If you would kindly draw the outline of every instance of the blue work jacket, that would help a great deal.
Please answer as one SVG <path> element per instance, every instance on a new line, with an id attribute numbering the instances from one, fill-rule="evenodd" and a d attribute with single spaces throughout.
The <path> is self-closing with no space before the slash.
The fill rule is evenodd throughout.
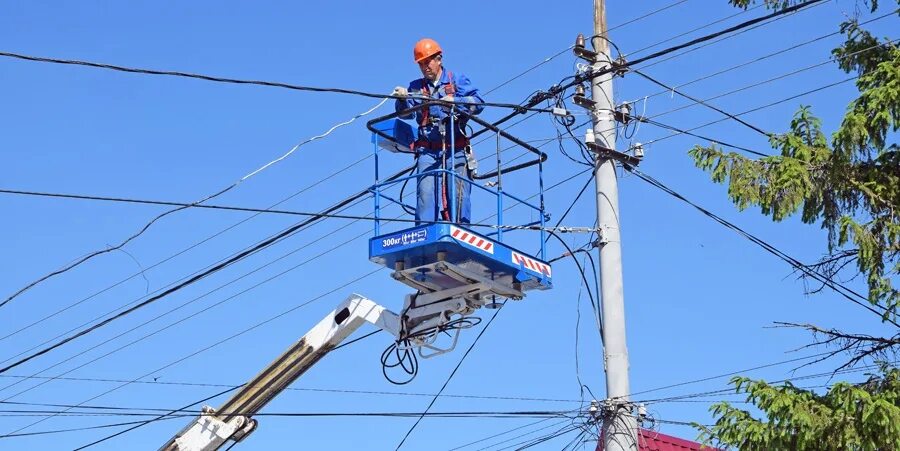
<path id="1" fill-rule="evenodd" d="M 408 90 L 411 97 L 396 100 L 395 111 L 401 111 L 422 104 L 424 99 L 413 97 L 426 95 L 426 86 L 428 98 L 439 99 L 447 95 L 447 86 L 452 84 L 455 88 L 454 101 L 467 103 L 469 105 L 456 105 L 460 110 L 471 115 L 479 114 L 484 108 L 482 104 L 484 101 L 469 79 L 465 75 L 452 72 L 443 67 L 439 83 L 438 90 L 424 78 L 416 79 L 409 83 Z M 424 108 L 412 114 L 400 117 L 404 119 L 410 119 L 414 117 L 419 127 L 419 140 L 439 143 L 441 139 L 439 128 L 429 120 L 423 123 Z M 439 106 L 435 105 L 428 108 L 428 118 L 439 118 L 447 127 L 449 122 L 447 118 L 448 112 Z M 457 123 L 457 130 L 464 130 L 465 119 L 463 116 Z M 458 132 L 455 140 L 465 135 Z"/>

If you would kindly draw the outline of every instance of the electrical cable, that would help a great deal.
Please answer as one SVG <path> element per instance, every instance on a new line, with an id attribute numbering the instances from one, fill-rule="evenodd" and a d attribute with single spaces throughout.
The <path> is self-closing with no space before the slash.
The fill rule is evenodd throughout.
<path id="1" fill-rule="evenodd" d="M 241 225 L 259 216 L 263 212 L 257 212 L 225 228 L 220 230 L 193 244 L 155 263 L 144 268 L 142 272 L 137 272 L 83 298 L 26 325 L 0 338 L 0 342 L 37 325 L 121 285 L 145 272 L 157 267 Z M 266 210 L 270 210 L 286 202 L 324 182 L 342 173 L 372 157 L 371 155 L 367 155 L 301 189 L 269 206 Z"/>
<path id="2" fill-rule="evenodd" d="M 679 34 L 671 36 L 667 38 L 646 46 L 626 53 L 628 56 L 633 55 L 657 46 L 685 36 L 694 32 L 701 30 L 728 20 L 735 17 L 745 14 L 753 10 L 763 7 L 765 5 L 759 4 L 747 9 L 743 9 L 738 12 L 711 22 L 706 23 L 700 26 Z"/>
<path id="3" fill-rule="evenodd" d="M 467 356 L 484 333 L 496 317 L 500 310 L 498 308 L 494 313 L 490 319 L 469 347 L 447 379 L 442 387 L 434 397 L 426 409 L 425 412 L 429 411 L 448 384 Z M 408 431 L 395 450 L 399 450 L 410 435 L 421 421 L 424 415 L 418 419 Z M 559 184 L 547 188 L 548 191 Z M 582 270 L 582 278 L 584 274 Z M 505 300 L 502 304 L 505 305 Z"/>
<path id="4" fill-rule="evenodd" d="M 0 378 L 33 379 L 51 379 L 59 381 L 85 382 L 121 383 L 128 382 L 134 384 L 140 384 L 166 386 L 228 388 L 238 387 L 240 385 L 175 381 L 163 381 L 145 380 L 131 381 L 120 379 L 89 377 L 39 376 L 21 375 L 4 375 Z M 376 391 L 303 387 L 286 387 L 288 391 L 316 392 L 340 394 L 355 394 L 397 396 L 434 397 L 434 393 L 405 392 L 389 391 Z M 541 398 L 514 396 L 493 396 L 450 394 L 441 394 L 442 397 L 449 398 L 535 402 L 546 402 L 575 403 L 580 401 L 574 399 Z M 376 331 L 340 345 L 336 349 L 380 332 Z"/>
<path id="5" fill-rule="evenodd" d="M 78 305 L 121 284 L 126 282 L 132 278 L 142 274 L 142 272 L 138 272 L 112 285 L 66 307 L 44 317 L 5 336 L 0 338 L 1 341 L 23 331 Z M 258 216 L 261 213 L 257 213 L 212 235 L 146 268 L 144 272 L 162 264 L 200 245 L 237 226 Z M 269 210 L 331 178 L 370 158 L 371 154 L 366 156 L 335 172 L 318 180 L 318 181 L 270 206 Z M 532 68 L 513 78 L 514 79 L 543 64 L 563 53 L 572 47 L 571 46 L 556 55 L 551 56 Z M 524 120 L 537 114 L 537 112 L 533 112 L 524 118 L 510 125 L 507 129 L 524 121 Z M 493 91 L 502 87 L 505 83 L 491 89 L 488 93 Z M 416 168 L 413 166 L 408 169 L 413 172 Z"/>
<path id="6" fill-rule="evenodd" d="M 681 106 L 647 117 L 635 117 L 635 119 L 661 127 L 676 131 L 675 134 L 644 143 L 646 145 L 682 134 L 686 134 L 711 141 L 718 144 L 740 150 L 759 156 L 771 156 L 767 154 L 719 140 L 699 135 L 658 122 L 653 119 L 697 105 L 698 101 Z M 704 99 L 706 102 L 769 83 L 835 61 L 833 57 L 825 61 L 748 85 Z M 753 110 L 733 115 L 738 116 L 769 107 L 806 95 L 838 85 L 854 79 L 855 76 L 847 79 L 795 95 L 757 108 Z M 845 58 L 900 41 L 899 39 L 864 48 L 844 56 Z M 689 130 L 694 130 L 725 121 L 726 119 L 714 121 Z M 710 76 L 705 76 L 690 82 L 681 84 L 675 87 L 687 86 Z M 647 99 L 671 91 L 661 91 L 645 97 Z M 732 67 L 732 69 L 740 67 L 740 65 Z M 870 20 L 876 20 L 884 16 Z M 721 71 L 713 75 L 725 72 Z"/>
<path id="7" fill-rule="evenodd" d="M 814 7 L 825 4 L 818 1 L 809 1 L 792 5 L 794 6 L 782 9 L 775 12 L 750 21 L 743 22 L 726 30 L 738 32 L 731 35 L 725 36 L 721 39 L 717 40 L 712 40 L 727 33 L 714 33 L 713 38 L 705 39 L 701 42 L 713 41 L 705 44 L 690 48 L 684 52 L 661 59 L 644 66 L 640 69 L 645 69 L 683 56 L 706 47 L 723 41 L 764 26 L 769 25 L 779 20 L 786 18 L 788 14 L 798 12 L 803 9 L 811 10 Z M 770 19 L 771 21 L 765 22 Z"/>
<path id="8" fill-rule="evenodd" d="M 801 97 L 821 91 L 855 80 L 857 77 L 853 76 L 845 79 L 812 89 L 766 104 L 734 114 L 736 116 L 741 116 L 775 106 L 797 98 Z M 684 134 L 689 134 L 695 130 L 707 127 L 730 119 L 726 117 L 684 130 L 680 129 L 675 133 L 648 141 L 643 145 L 648 145 L 671 138 Z M 713 140 L 714 143 L 726 145 L 720 141 Z M 746 148 L 734 147 L 746 151 Z M 758 154 L 755 150 L 751 152 Z"/>
<path id="9" fill-rule="evenodd" d="M 593 78 L 623 70 L 636 65 L 655 59 L 682 49 L 715 39 L 720 36 L 744 29 L 760 23 L 786 15 L 808 6 L 820 3 L 825 0 L 808 0 L 773 12 L 767 15 L 755 18 L 716 32 L 696 38 L 685 43 L 678 44 L 637 59 L 597 70 L 591 69 L 582 74 L 566 77 L 558 84 L 553 86 L 547 91 L 540 91 L 521 105 L 525 107 L 533 107 L 567 89 Z M 519 115 L 523 111 L 515 111 L 493 122 L 495 127 Z M 489 129 L 485 128 L 474 133 L 473 137 L 480 135 Z"/>
<path id="10" fill-rule="evenodd" d="M 801 380 L 815 379 L 825 377 L 833 378 L 834 376 L 861 372 L 880 368 L 880 364 L 873 364 L 854 368 L 850 368 L 834 371 L 830 371 L 787 378 L 770 382 L 767 384 L 774 385 Z M 637 402 L 647 404 L 664 402 L 710 396 L 717 396 L 737 393 L 733 387 L 725 389 L 714 390 L 662 398 L 642 400 Z M 892 364 L 897 364 L 899 361 L 886 362 Z M 822 388 L 828 387 L 824 385 Z"/>
<path id="11" fill-rule="evenodd" d="M 236 390 L 243 386 L 238 386 L 236 387 L 232 387 L 192 403 L 186 405 L 179 409 L 174 409 L 166 414 L 160 415 L 155 418 L 136 424 L 131 427 L 99 439 L 75 449 L 74 451 L 79 451 L 134 430 L 142 427 L 157 421 L 168 419 L 170 414 L 185 410 Z M 0 438 L 4 438 L 2 435 Z"/>
<path id="12" fill-rule="evenodd" d="M 268 209 L 222 205 L 194 205 L 195 208 L 231 211 L 263 213 L 267 213 L 291 216 L 312 217 L 323 219 L 342 219 L 376 221 L 391 223 L 403 223 L 414 224 L 420 222 L 414 219 L 392 218 L 376 218 L 371 216 L 306 212 L 302 211 Z M 66 193 L 60 193 L 4 189 L 0 188 L 0 194 L 22 195 L 40 197 L 98 201 L 118 203 L 127 203 L 147 205 L 175 205 L 188 206 L 193 205 L 172 201 L 101 196 Z M 541 230 L 541 226 L 529 226 L 503 225 L 480 223 L 468 223 L 467 226 L 497 229 L 522 230 Z M 572 232 L 580 229 L 571 227 L 563 227 L 560 231 Z M 399 206 L 409 213 L 404 204 Z"/>
<path id="13" fill-rule="evenodd" d="M 107 390 L 84 401 L 82 403 L 90 402 L 96 399 L 126 386 L 135 381 L 149 377 L 168 368 L 241 336 L 275 320 L 280 318 L 336 292 L 379 272 L 382 268 L 379 268 L 364 274 L 346 282 L 328 291 L 307 300 L 300 304 L 279 313 L 229 336 L 173 361 L 135 378 L 130 382 L 122 384 Z M 45 417 L 45 418 L 20 428 L 11 432 L 14 433 L 23 430 L 52 417 Z M 8 396 L 5 400 L 11 399 Z"/>
<path id="14" fill-rule="evenodd" d="M 756 132 L 761 134 L 767 138 L 771 137 L 772 134 L 763 130 L 758 127 L 747 122 L 742 119 L 715 106 L 703 100 L 698 99 L 660 81 L 650 76 L 639 70 L 632 70 L 631 72 L 635 73 L 657 85 L 699 104 L 705 106 L 730 118 Z"/>
<path id="15" fill-rule="evenodd" d="M 550 421 L 552 419 L 546 418 L 548 419 L 543 419 L 510 429 L 500 433 L 495 434 L 449 449 L 446 451 L 454 451 L 495 438 L 508 434 L 512 432 Z M 529 433 L 534 433 L 544 429 L 560 425 L 568 420 L 562 420 L 564 421 L 548 425 L 531 432 Z M 513 437 L 514 440 L 522 436 Z"/>
<path id="16" fill-rule="evenodd" d="M 78 338 L 94 331 L 110 323 L 185 287 L 233 264 L 267 247 L 284 239 L 305 226 L 319 219 L 318 217 L 314 217 L 294 225 L 231 257 L 213 266 L 166 290 L 99 322 L 23 358 L 0 369 L 0 374 L 60 347 Z M 344 206 L 344 201 L 336 205 Z M 332 207 L 324 211 L 336 209 Z"/>
<path id="17" fill-rule="evenodd" d="M 576 174 L 555 184 L 547 188 L 547 192 L 548 191 L 572 179 L 581 174 Z M 508 209 L 513 207 L 509 207 L 506 209 Z"/>
<path id="18" fill-rule="evenodd" d="M 228 186 L 195 202 L 172 209 L 162 213 L 153 218 L 133 234 L 115 246 L 109 246 L 105 249 L 94 251 L 59 269 L 51 272 L 31 282 L 8 297 L 0 303 L 0 307 L 2 307 L 23 293 L 46 280 L 53 277 L 66 272 L 97 256 L 123 248 L 127 244 L 144 233 L 157 221 L 166 216 L 184 209 L 196 206 L 232 190 L 243 182 L 288 157 L 303 145 L 326 137 L 338 128 L 350 124 L 359 118 L 369 114 L 381 107 L 388 99 L 384 98 L 381 102 L 369 109 L 333 126 L 325 132 L 307 139 L 297 144 L 283 155 L 250 172 Z"/>
<path id="19" fill-rule="evenodd" d="M 124 282 L 137 275 L 136 274 L 119 282 L 110 287 L 85 298 L 54 313 L 16 331 L 6 337 L 0 338 L 1 340 L 41 322 L 83 302 Z M 151 266 L 149 269 L 158 265 L 182 253 L 187 251 L 208 240 L 238 225 L 259 215 L 261 213 L 256 213 L 256 214 L 237 223 L 188 248 L 178 253 Z M 328 176 L 315 183 L 271 206 L 270 209 L 284 202 L 330 178 L 330 176 Z M 340 170 L 335 174 L 340 173 L 348 169 L 358 163 L 372 157 L 369 155 Z M 530 117 L 538 113 L 533 112 L 521 120 L 517 121 L 509 127 L 522 122 L 529 117 Z M 388 179 L 389 180 L 403 175 L 403 172 L 396 174 Z M 362 195 L 364 193 L 361 193 L 356 196 Z M 409 169 L 415 169 L 413 167 Z"/>
<path id="20" fill-rule="evenodd" d="M 32 436 L 38 436 L 71 432 L 79 432 L 91 430 L 112 428 L 115 427 L 127 426 L 145 423 L 146 419 L 138 421 L 124 422 L 74 428 L 62 429 L 43 431 L 19 433 L 5 436 L 4 438 L 8 438 Z M 180 417 L 167 417 L 160 420 L 167 420 L 176 419 Z"/>
<path id="21" fill-rule="evenodd" d="M 695 208 L 703 214 L 761 247 L 768 252 L 785 261 L 795 269 L 824 284 L 848 300 L 881 317 L 883 313 L 864 303 L 857 299 L 868 300 L 864 296 L 825 276 L 759 238 L 747 232 L 741 228 L 698 205 L 665 185 L 661 182 L 631 166 L 625 166 L 627 170 L 642 180 Z M 898 323 L 888 317 L 887 321 L 900 328 Z M 886 310 L 883 306 L 875 305 L 881 309 Z"/>
<path id="22" fill-rule="evenodd" d="M 819 36 L 781 49 L 744 62 L 694 79 L 674 86 L 677 88 L 682 88 L 735 70 L 744 68 L 751 65 L 805 46 L 810 44 L 819 42 L 830 37 L 842 34 L 838 31 Z M 791 75 L 807 70 L 860 53 L 870 49 L 860 49 L 862 50 L 837 58 L 831 57 L 821 63 L 786 74 Z M 889 13 L 872 18 L 860 23 L 860 25 L 868 24 L 895 15 L 897 11 Z M 668 90 L 663 90 L 646 96 L 646 98 L 652 98 L 671 92 Z M 880 44 L 869 48 L 875 48 L 886 44 Z M 708 101 L 713 99 L 705 99 Z"/>
<path id="23" fill-rule="evenodd" d="M 545 58 L 536 64 L 515 76 L 505 81 L 499 85 L 483 93 L 487 95 L 497 90 L 543 65 L 551 61 L 557 57 L 571 50 L 575 46 L 571 45 L 550 56 Z M 612 27 L 607 31 L 610 31 L 634 23 L 682 3 L 686 2 L 688 0 L 679 0 L 674 3 L 625 22 L 621 24 Z"/>
<path id="24" fill-rule="evenodd" d="M 164 292 L 155 299 L 148 300 L 150 303 L 174 291 L 203 277 L 207 274 L 222 269 L 221 265 L 223 264 L 227 265 L 234 262 L 234 260 L 228 260 L 210 269 L 208 273 L 202 273 L 187 281 L 179 287 L 175 287 L 170 291 Z M 367 190 L 357 194 L 325 211 L 326 214 L 334 209 L 347 204 L 345 203 L 358 198 L 360 196 L 367 194 Z M 406 170 L 404 170 L 387 179 L 389 181 L 405 174 Z M 307 221 L 313 221 L 319 219 L 324 216 L 318 215 Z M 0 369 L 0 374 L 1 374 L 10 368 Z M 129 313 L 134 310 L 130 310 L 123 312 L 123 316 Z M 63 342 L 55 344 L 55 347 L 64 344 Z M 25 362 L 19 362 L 13 365 L 21 364 Z M 271 242 L 265 245 L 274 244 L 274 242 Z M 78 337 L 70 337 L 71 340 Z M 45 348 L 44 353 L 49 351 Z M 34 354 L 31 358 L 36 357 Z M 139 307 L 147 304 L 142 304 Z"/>
<path id="25" fill-rule="evenodd" d="M 352 242 L 361 237 L 368 235 L 368 231 L 341 242 L 327 250 L 305 260 L 213 304 L 205 307 L 164 327 L 76 367 L 68 370 L 61 375 L 68 374 L 85 366 L 144 340 L 159 333 L 195 317 L 208 312 L 215 308 L 235 299 L 263 285 L 287 274 L 323 256 L 328 255 L 335 250 Z M 115 340 L 159 319 L 179 310 L 250 275 L 271 265 L 296 252 L 316 243 L 315 239 L 308 243 L 275 259 L 268 261 L 264 264 L 236 278 L 186 302 L 137 325 L 60 361 L 36 373 L 37 375 L 63 364 Z M 3 399 L 7 400 L 39 387 L 49 382 L 49 380 Z M 19 382 L 0 388 L 0 391 L 4 391 L 24 381 L 20 380 Z"/>
<path id="26" fill-rule="evenodd" d="M 384 417 L 405 418 L 423 415 L 419 412 L 254 412 L 226 411 L 211 413 L 189 411 L 185 409 L 178 409 L 172 410 L 156 408 L 152 409 L 137 409 L 143 412 L 99 412 L 85 411 L 71 412 L 39 410 L 0 410 L 0 413 L 10 413 L 5 416 L 21 416 L 13 414 L 22 414 L 26 415 L 32 411 L 42 415 L 47 413 L 65 416 L 108 417 L 123 416 L 156 416 L 158 411 L 167 411 L 172 412 L 160 416 L 182 418 L 216 416 L 288 417 L 300 418 L 323 417 Z M 453 418 L 558 418 L 567 412 L 561 411 L 451 411 L 447 412 L 430 412 L 425 415 L 431 417 Z M 12 435 L 5 435 L 0 438 L 8 438 Z"/>
<path id="27" fill-rule="evenodd" d="M 429 404 L 409 430 L 407 432 L 395 449 L 395 451 L 400 449 L 407 439 L 430 410 L 458 370 L 463 362 L 497 316 L 501 309 L 497 309 L 485 325 L 465 352 L 444 383 L 438 393 L 434 396 Z M 502 301 L 502 305 L 505 305 L 506 301 Z"/>
<path id="28" fill-rule="evenodd" d="M 17 354 L 7 358 L 0 363 L 4 363 L 41 347 L 91 324 L 102 320 L 106 317 L 141 302 L 141 300 L 153 295 L 149 294 L 138 298 L 131 302 L 108 311 L 92 319 L 75 326 L 68 330 L 30 348 L 22 350 Z M 207 292 L 202 295 L 191 300 L 160 315 L 143 324 L 146 324 L 169 314 L 230 285 L 235 282 L 244 278 L 314 244 L 316 241 L 311 241 L 299 247 L 274 259 L 270 260 L 264 264 Z M 160 293 L 166 289 L 186 280 L 192 275 L 198 274 L 204 270 L 200 269 L 191 274 L 176 280 L 156 290 L 153 294 Z M 359 200 L 338 210 L 339 212 L 354 206 L 363 200 Z M 334 230 L 339 231 L 352 225 L 357 221 L 352 221 Z M 312 223 L 298 230 L 295 234 L 313 227 L 316 223 Z M 205 267 L 207 269 L 217 264 L 215 262 Z M 1 392 L 11 386 L 0 388 Z M 103 342 L 108 342 L 118 337 L 118 336 Z M 237 255 L 239 251 L 231 255 Z M 132 328 L 128 332 L 136 329 Z M 244 249 L 249 249 L 251 246 Z"/>
<path id="29" fill-rule="evenodd" d="M 650 119 L 644 118 L 636 118 L 638 121 L 652 125 L 675 132 L 675 134 L 670 136 L 686 135 L 691 136 L 711 142 L 726 147 L 745 152 L 752 155 L 764 158 L 772 156 L 772 155 L 757 151 L 746 147 L 733 144 L 714 138 L 705 135 L 701 135 L 688 130 L 686 130 Z M 660 140 L 651 140 L 643 145 L 649 145 Z"/>
<path id="30" fill-rule="evenodd" d="M 280 314 L 274 317 L 268 319 L 249 328 L 239 333 L 225 339 L 217 343 L 215 343 L 188 356 L 184 357 L 161 368 L 159 368 L 145 375 L 141 376 L 135 380 L 144 378 L 150 375 L 160 371 L 179 362 L 212 348 L 224 342 L 234 338 L 258 327 L 277 318 L 286 314 L 320 298 L 325 295 L 322 295 L 301 305 Z M 131 382 L 129 382 L 109 390 L 86 401 L 87 402 L 109 393 L 125 386 Z M 354 281 L 349 282 L 343 286 L 337 288 L 326 294 L 329 294 L 334 291 L 361 279 L 369 276 L 381 270 L 378 269 L 367 274 Z M 547 188 L 547 191 L 556 187 L 570 180 L 576 176 L 581 174 L 575 174 L 575 176 L 570 177 L 559 182 Z M 121 349 L 144 339 L 158 332 L 158 331 L 146 336 L 132 342 L 124 346 L 119 348 Z M 17 432 L 28 427 L 32 426 L 45 420 L 49 417 L 43 419 L 22 428 L 21 428 L 13 432 Z M 74 369 L 69 371 L 70 372 L 82 367 L 87 364 L 84 364 Z M 104 355 L 94 360 L 95 361 L 106 356 Z M 12 396 L 16 396 L 25 392 L 21 392 Z M 171 325 L 166 327 L 166 328 L 171 327 Z M 106 355 L 112 354 L 111 353 L 107 353 Z M 118 349 L 113 351 L 115 353 Z M 87 363 L 92 363 L 92 361 Z M 10 399 L 9 397 L 5 399 Z M 191 316 L 195 316 L 195 314 Z"/>
<path id="31" fill-rule="evenodd" d="M 17 53 L 0 51 L 0 57 L 4 57 L 33 62 L 81 66 L 130 73 L 146 75 L 159 75 L 195 79 L 213 82 L 271 87 L 300 91 L 323 93 L 332 93 L 352 95 L 385 100 L 406 98 L 405 96 L 387 95 L 343 88 L 317 87 L 259 80 L 239 79 L 176 71 L 166 71 L 109 64 L 80 60 L 72 60 L 21 54 Z M 483 106 L 512 109 L 519 111 L 544 111 L 513 104 L 490 102 L 483 102 Z M 440 101 L 447 104 L 466 106 L 466 102 L 454 102 Z"/>
<path id="32" fill-rule="evenodd" d="M 631 19 L 627 20 L 624 22 L 611 27 L 606 30 L 608 33 L 616 29 L 621 28 L 626 26 L 637 22 L 659 13 L 667 10 L 684 3 L 688 0 L 678 0 L 674 2 L 644 14 L 638 17 Z"/>
<path id="33" fill-rule="evenodd" d="M 587 292 L 589 296 L 592 306 L 598 305 L 595 300 L 593 294 L 589 288 L 590 284 L 581 265 L 578 261 L 575 253 L 559 235 L 551 231 L 547 232 L 560 242 L 566 250 L 565 256 L 569 256 L 576 265 L 580 274 L 585 287 L 588 287 Z M 598 317 L 598 325 L 600 329 L 601 343 L 603 342 L 603 326 L 602 328 L 603 320 L 600 311 L 595 309 L 595 311 Z"/>

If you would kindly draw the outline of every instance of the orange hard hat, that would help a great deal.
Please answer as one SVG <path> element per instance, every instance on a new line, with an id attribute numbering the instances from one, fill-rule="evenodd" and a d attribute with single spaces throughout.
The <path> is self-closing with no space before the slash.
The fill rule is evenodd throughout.
<path id="1" fill-rule="evenodd" d="M 442 50 L 438 43 L 432 39 L 428 38 L 424 38 L 416 43 L 414 49 L 414 60 L 418 63 L 436 54 L 442 53 Z"/>

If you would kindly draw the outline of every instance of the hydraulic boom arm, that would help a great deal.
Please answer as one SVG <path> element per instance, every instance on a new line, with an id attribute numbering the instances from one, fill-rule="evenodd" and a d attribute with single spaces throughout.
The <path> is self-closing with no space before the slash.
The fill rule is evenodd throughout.
<path id="1" fill-rule="evenodd" d="M 261 410 L 264 406 L 362 325 L 368 322 L 398 338 L 401 328 L 398 315 L 362 296 L 353 293 L 332 312 L 235 394 L 218 409 L 204 406 L 200 416 L 166 443 L 160 450 L 167 451 L 210 451 L 217 450 L 229 441 L 239 442 L 255 429 L 257 423 L 251 417 Z"/>

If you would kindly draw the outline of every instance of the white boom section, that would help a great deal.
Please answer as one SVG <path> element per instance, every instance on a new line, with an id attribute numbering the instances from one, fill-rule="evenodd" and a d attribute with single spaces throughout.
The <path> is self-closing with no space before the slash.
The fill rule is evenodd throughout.
<path id="1" fill-rule="evenodd" d="M 352 294 L 332 312 L 253 379 L 244 386 L 217 410 L 205 406 L 198 418 L 166 443 L 160 450 L 165 451 L 210 451 L 217 450 L 229 441 L 240 441 L 255 429 L 256 423 L 251 416 L 260 411 L 264 406 L 362 325 L 369 323 L 399 338 L 401 327 L 398 315 L 360 295 Z"/>

